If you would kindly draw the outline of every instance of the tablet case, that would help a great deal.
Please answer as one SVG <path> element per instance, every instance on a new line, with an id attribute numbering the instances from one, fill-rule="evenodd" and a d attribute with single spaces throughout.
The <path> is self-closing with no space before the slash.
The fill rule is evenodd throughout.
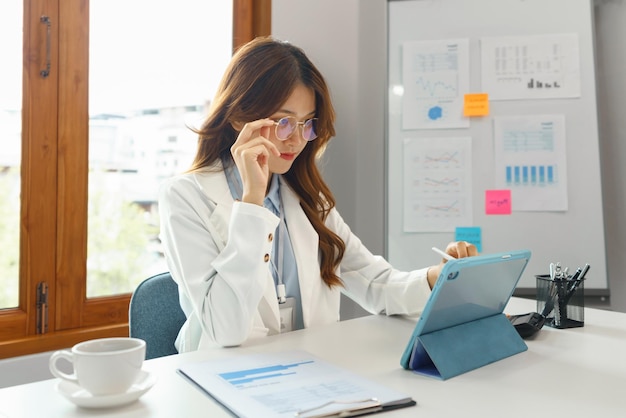
<path id="1" fill-rule="evenodd" d="M 527 350 L 527 346 L 503 312 L 530 258 L 530 252 L 526 250 L 453 260 L 446 263 L 401 359 L 402 366 L 418 373 L 444 380 Z"/>

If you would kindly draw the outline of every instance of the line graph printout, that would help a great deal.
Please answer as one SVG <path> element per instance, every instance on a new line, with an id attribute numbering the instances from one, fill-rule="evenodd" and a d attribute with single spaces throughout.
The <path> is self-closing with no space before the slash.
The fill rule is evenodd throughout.
<path id="1" fill-rule="evenodd" d="M 471 192 L 472 178 L 471 137 L 459 138 L 405 138 L 404 143 L 404 186 L 404 211 L 403 232 L 453 232 L 457 226 L 472 225 L 473 220 Z"/>
<path id="2" fill-rule="evenodd" d="M 481 39 L 481 48 L 482 90 L 488 92 L 491 100 L 538 99 L 581 97 L 581 87 L 579 43 L 577 34 L 561 34 L 520 37 L 494 37 Z"/>
<path id="3" fill-rule="evenodd" d="M 428 129 L 461 128 L 469 127 L 469 118 L 463 117 L 463 104 L 464 94 L 469 93 L 469 41 L 465 38 L 454 40 L 428 41 L 412 41 L 403 43 L 403 82 L 404 88 L 402 104 L 402 128 L 406 130 L 411 129 Z"/>
<path id="4" fill-rule="evenodd" d="M 517 211 L 566 211 L 568 207 L 566 163 L 565 119 L 563 115 L 543 115 L 537 116 L 494 117 L 494 131 L 496 187 L 500 189 L 510 189 L 512 197 L 512 210 Z"/>

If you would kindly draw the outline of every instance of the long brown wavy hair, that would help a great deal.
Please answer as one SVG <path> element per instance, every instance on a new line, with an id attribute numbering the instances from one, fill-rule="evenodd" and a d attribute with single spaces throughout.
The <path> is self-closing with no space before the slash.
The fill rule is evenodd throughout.
<path id="1" fill-rule="evenodd" d="M 327 227 L 324 222 L 335 203 L 334 197 L 318 170 L 317 160 L 323 153 L 329 140 L 335 135 L 334 125 L 335 115 L 327 85 L 322 75 L 301 49 L 291 44 L 268 37 L 259 37 L 241 47 L 234 55 L 222 79 L 210 108 L 208 116 L 199 131 L 198 149 L 190 170 L 195 171 L 211 166 L 220 160 L 228 164 L 235 164 L 229 151 L 239 134 L 232 125 L 242 121 L 246 122 L 265 118 L 279 110 L 298 84 L 302 84 L 314 91 L 315 96 L 318 138 L 307 144 L 290 169 L 282 176 L 299 197 L 301 207 L 319 236 L 321 278 L 330 287 L 343 285 L 340 279 L 334 272 L 344 255 L 345 245 L 341 238 Z"/>

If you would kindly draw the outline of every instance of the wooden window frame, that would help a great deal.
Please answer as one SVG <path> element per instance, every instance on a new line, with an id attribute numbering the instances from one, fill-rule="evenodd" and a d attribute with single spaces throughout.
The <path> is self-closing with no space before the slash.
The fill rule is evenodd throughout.
<path id="1" fill-rule="evenodd" d="M 258 36 L 266 36 L 271 34 L 271 0 L 234 0 L 233 5 L 233 51 L 242 45 Z"/>

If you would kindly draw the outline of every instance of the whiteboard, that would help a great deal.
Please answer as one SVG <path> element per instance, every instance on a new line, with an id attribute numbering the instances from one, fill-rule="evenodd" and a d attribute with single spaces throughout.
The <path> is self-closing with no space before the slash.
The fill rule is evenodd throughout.
<path id="1" fill-rule="evenodd" d="M 593 5 L 591 0 L 415 0 L 388 2 L 388 86 L 386 142 L 386 217 L 385 250 L 389 261 L 398 269 L 411 269 L 434 264 L 440 259 L 430 249 L 433 245 L 442 248 L 456 237 L 454 231 L 407 230 L 407 197 L 405 192 L 407 143 L 450 138 L 469 138 L 471 159 L 467 164 L 471 169 L 471 180 L 467 179 L 469 221 L 461 220 L 460 227 L 480 227 L 483 254 L 519 249 L 531 249 L 532 257 L 518 288 L 536 288 L 535 275 L 548 273 L 549 262 L 559 262 L 572 271 L 588 262 L 591 266 L 584 288 L 608 294 L 601 188 L 593 40 Z M 403 74 L 403 49 L 415 41 L 467 40 L 469 55 L 469 93 L 484 93 L 481 72 L 481 39 L 506 37 L 518 38 L 563 34 L 576 36 L 579 60 L 579 86 L 573 97 L 533 98 L 518 98 L 489 101 L 489 116 L 471 118 L 467 126 L 403 128 L 402 86 L 406 92 Z M 497 189 L 494 135 L 494 121 L 499 118 L 556 114 L 564 120 L 566 175 L 566 209 L 525 211 L 514 210 L 508 215 L 486 214 L 485 191 Z"/>

